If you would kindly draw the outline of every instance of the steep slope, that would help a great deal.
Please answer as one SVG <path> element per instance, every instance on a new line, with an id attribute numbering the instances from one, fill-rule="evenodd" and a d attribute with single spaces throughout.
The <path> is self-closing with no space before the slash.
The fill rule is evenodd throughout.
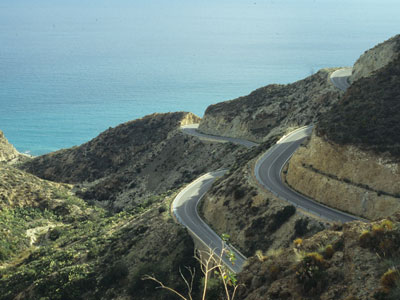
<path id="1" fill-rule="evenodd" d="M 116 210 L 127 209 L 138 206 L 146 206 L 150 197 L 178 187 L 189 182 L 201 173 L 232 165 L 235 160 L 235 154 L 243 148 L 229 144 L 203 142 L 196 138 L 185 135 L 178 129 L 182 125 L 199 121 L 193 114 L 180 112 L 179 113 L 157 114 L 150 115 L 138 120 L 132 121 L 107 130 L 91 141 L 78 147 L 62 150 L 39 157 L 23 165 L 22 168 L 42 178 L 60 182 L 65 182 L 77 184 L 77 194 L 87 200 L 99 201 L 102 205 Z"/>
<path id="2" fill-rule="evenodd" d="M 310 124 L 320 119 L 321 114 L 329 110 L 338 100 L 341 92 L 332 85 L 329 80 L 329 76 L 335 69 L 324 69 L 311 76 L 291 84 L 285 85 L 271 85 L 258 89 L 247 96 L 233 100 L 215 104 L 208 107 L 198 129 L 203 133 L 248 139 L 257 142 L 262 142 L 267 140 L 272 136 L 285 133 L 288 129 Z"/>
<path id="3" fill-rule="evenodd" d="M 277 130 L 267 130 L 257 138 L 265 144 L 241 157 L 237 165 L 214 185 L 204 198 L 201 209 L 204 218 L 219 233 L 229 233 L 234 244 L 250 258 L 238 280 L 245 285 L 239 292 L 238 299 L 399 299 L 400 291 L 399 243 L 400 237 L 399 150 L 400 135 L 397 120 L 400 120 L 399 94 L 399 58 L 393 57 L 385 63 L 379 62 L 374 66 L 385 66 L 378 70 L 365 69 L 364 76 L 355 81 L 346 93 L 331 100 L 332 105 L 323 113 L 313 119 L 319 121 L 313 136 L 292 158 L 284 175 L 290 185 L 302 192 L 326 204 L 370 218 L 377 219 L 390 215 L 389 218 L 370 223 L 355 222 L 331 225 L 320 223 L 260 188 L 255 182 L 253 175 L 254 158 L 273 143 L 273 132 L 282 132 L 282 125 L 276 125 Z M 255 137 L 249 126 L 254 119 L 245 117 L 256 115 L 248 114 L 251 98 L 258 104 L 257 100 L 249 96 L 211 106 L 203 121 L 204 131 L 219 134 Z M 263 128 L 271 119 L 265 116 Z M 380 57 L 386 54 L 375 54 Z M 265 87 L 272 89 L 279 87 Z"/>
<path id="4" fill-rule="evenodd" d="M 106 176 L 130 165 L 135 155 L 146 151 L 151 153 L 153 148 L 159 143 L 167 138 L 171 130 L 177 128 L 188 117 L 192 119 L 194 115 L 187 113 L 176 113 L 172 114 L 156 114 L 147 116 L 141 119 L 128 122 L 107 130 L 92 140 L 78 147 L 58 151 L 36 158 L 23 166 L 23 168 L 36 174 L 42 178 L 60 182 L 76 183 L 85 181 L 90 182 Z"/>

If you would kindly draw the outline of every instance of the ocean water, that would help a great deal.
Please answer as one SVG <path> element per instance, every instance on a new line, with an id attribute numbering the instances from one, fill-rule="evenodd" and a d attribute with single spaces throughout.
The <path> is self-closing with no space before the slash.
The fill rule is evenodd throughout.
<path id="1" fill-rule="evenodd" d="M 0 0 L 0 128 L 19 151 L 37 155 L 84 143 L 110 127 L 154 112 L 191 111 L 201 116 L 208 105 L 247 94 L 256 88 L 272 83 L 286 83 L 298 80 L 315 72 L 320 68 L 351 65 L 367 49 L 398 33 L 400 28 L 400 1 L 342 0 L 276 0 L 272 1 L 248 0 L 123 0 L 71 0 L 65 1 L 43 0 Z"/>

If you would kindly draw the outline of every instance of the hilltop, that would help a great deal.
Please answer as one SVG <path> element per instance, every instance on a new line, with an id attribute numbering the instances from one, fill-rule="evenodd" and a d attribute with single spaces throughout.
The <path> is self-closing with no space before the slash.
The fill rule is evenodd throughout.
<path id="1" fill-rule="evenodd" d="M 4 134 L 0 129 L 0 162 L 11 163 L 15 162 L 23 158 L 23 155 L 18 152 L 12 144 L 10 144 L 4 135 Z"/>

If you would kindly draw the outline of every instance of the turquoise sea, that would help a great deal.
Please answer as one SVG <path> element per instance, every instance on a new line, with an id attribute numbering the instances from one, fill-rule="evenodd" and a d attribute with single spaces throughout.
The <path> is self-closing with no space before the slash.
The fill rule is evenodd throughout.
<path id="1" fill-rule="evenodd" d="M 247 94 L 256 88 L 272 83 L 286 83 L 298 80 L 315 72 L 320 68 L 351 65 L 368 48 L 400 32 L 400 1 L 396 0 L 335 0 L 251 0 L 112 0 L 0 0 L 0 128 L 19 151 L 37 155 L 86 142 L 111 126 L 155 112 L 191 111 L 201 116 L 208 105 Z"/>

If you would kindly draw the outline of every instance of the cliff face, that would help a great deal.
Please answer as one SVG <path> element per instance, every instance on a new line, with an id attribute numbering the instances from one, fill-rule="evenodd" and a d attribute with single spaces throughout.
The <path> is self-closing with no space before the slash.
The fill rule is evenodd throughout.
<path id="1" fill-rule="evenodd" d="M 19 152 L 14 148 L 14 146 L 10 144 L 6 138 L 1 130 L 0 131 L 0 162 L 10 162 L 17 159 L 21 156 Z"/>
<path id="2" fill-rule="evenodd" d="M 329 110 L 338 99 L 341 94 L 329 81 L 329 75 L 334 70 L 324 69 L 311 76 L 292 84 L 284 85 L 270 85 L 259 89 L 244 97 L 212 105 L 208 107 L 200 124 L 199 130 L 205 133 L 248 139 L 252 141 L 259 142 L 266 141 L 269 137 L 285 133 L 289 128 L 307 125 L 319 120 L 321 114 Z"/>
<path id="3" fill-rule="evenodd" d="M 372 152 L 363 151 L 356 147 L 347 145 L 341 145 L 330 142 L 314 134 L 308 144 L 298 149 L 289 162 L 286 178 L 288 184 L 298 191 L 326 205 L 370 219 L 388 216 L 400 209 L 400 165 Z"/>
<path id="4" fill-rule="evenodd" d="M 224 167 L 228 167 L 234 163 L 236 154 L 245 149 L 231 144 L 226 144 L 203 142 L 196 138 L 185 135 L 179 130 L 180 124 L 185 125 L 191 122 L 198 122 L 199 118 L 189 113 L 172 113 L 168 114 L 155 114 L 134 121 L 119 125 L 118 127 L 107 130 L 91 141 L 81 146 L 55 152 L 36 158 L 21 167 L 42 178 L 60 182 L 76 183 L 77 194 L 87 200 L 96 201 L 102 205 L 115 210 L 128 209 L 138 206 L 148 205 L 147 201 L 150 197 L 179 187 L 184 183 L 188 183 L 202 173 Z"/>
<path id="5" fill-rule="evenodd" d="M 371 49 L 367 51 L 358 59 L 354 65 L 352 75 L 350 78 L 350 82 L 353 82 L 359 79 L 364 77 L 368 77 L 375 71 L 382 68 L 395 59 L 399 55 L 400 49 L 400 34 L 386 41 L 377 45 Z"/>

